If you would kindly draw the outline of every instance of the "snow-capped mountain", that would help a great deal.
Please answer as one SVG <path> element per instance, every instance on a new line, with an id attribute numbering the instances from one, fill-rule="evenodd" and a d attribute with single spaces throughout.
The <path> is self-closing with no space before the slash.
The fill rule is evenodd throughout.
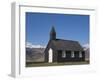
<path id="1" fill-rule="evenodd" d="M 44 46 L 38 45 L 34 45 L 28 42 L 26 44 L 26 62 L 43 62 L 44 60 L 44 50 L 45 50 Z"/>
<path id="2" fill-rule="evenodd" d="M 33 45 L 32 43 L 28 42 L 26 42 L 26 48 L 45 48 L 45 46 L 39 45 Z"/>
<path id="3" fill-rule="evenodd" d="M 85 52 L 85 60 L 88 61 L 89 61 L 90 55 L 90 49 L 89 44 L 85 44 L 84 46 L 83 44 L 83 48 Z"/>

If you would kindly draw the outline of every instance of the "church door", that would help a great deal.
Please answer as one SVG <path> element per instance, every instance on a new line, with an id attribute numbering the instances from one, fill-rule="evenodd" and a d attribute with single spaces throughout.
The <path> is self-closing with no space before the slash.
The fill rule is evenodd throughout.
<path id="1" fill-rule="evenodd" d="M 53 61 L 53 52 L 51 48 L 49 50 L 49 63 L 52 63 Z"/>

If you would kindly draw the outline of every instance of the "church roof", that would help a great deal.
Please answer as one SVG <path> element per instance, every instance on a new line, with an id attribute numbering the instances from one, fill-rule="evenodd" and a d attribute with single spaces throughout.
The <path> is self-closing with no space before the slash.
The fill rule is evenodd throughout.
<path id="1" fill-rule="evenodd" d="M 54 27 L 53 25 L 50 33 L 50 39 L 45 50 L 46 53 L 49 49 L 50 48 L 52 48 L 54 50 L 67 50 L 78 51 L 82 51 L 83 49 L 79 42 L 77 41 L 70 40 L 56 39 L 56 32 Z M 54 36 L 54 34 L 55 34 L 55 35 Z"/>
<path id="2" fill-rule="evenodd" d="M 57 40 L 52 40 L 50 41 L 51 47 L 52 48 L 56 50 L 72 50 L 76 51 L 83 50 L 82 46 L 80 45 L 78 41 L 67 40 L 59 39 L 55 39 Z"/>

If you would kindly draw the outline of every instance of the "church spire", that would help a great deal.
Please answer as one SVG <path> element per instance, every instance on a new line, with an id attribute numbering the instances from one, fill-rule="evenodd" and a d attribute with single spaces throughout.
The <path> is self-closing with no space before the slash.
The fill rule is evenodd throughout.
<path id="1" fill-rule="evenodd" d="M 53 25 L 50 33 L 50 40 L 56 40 L 56 32 L 54 27 Z"/>

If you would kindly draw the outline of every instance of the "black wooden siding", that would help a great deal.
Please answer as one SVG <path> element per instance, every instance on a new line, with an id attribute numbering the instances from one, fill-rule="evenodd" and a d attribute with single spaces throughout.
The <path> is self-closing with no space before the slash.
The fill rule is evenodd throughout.
<path id="1" fill-rule="evenodd" d="M 60 50 L 56 51 L 58 52 L 57 61 L 60 62 L 66 62 L 73 61 L 71 62 L 78 61 L 85 61 L 85 55 L 83 50 L 82 53 L 82 58 L 79 57 L 79 51 L 74 51 L 74 58 L 71 57 L 71 51 L 66 51 L 66 57 L 64 59 L 62 56 L 62 51 Z"/>

